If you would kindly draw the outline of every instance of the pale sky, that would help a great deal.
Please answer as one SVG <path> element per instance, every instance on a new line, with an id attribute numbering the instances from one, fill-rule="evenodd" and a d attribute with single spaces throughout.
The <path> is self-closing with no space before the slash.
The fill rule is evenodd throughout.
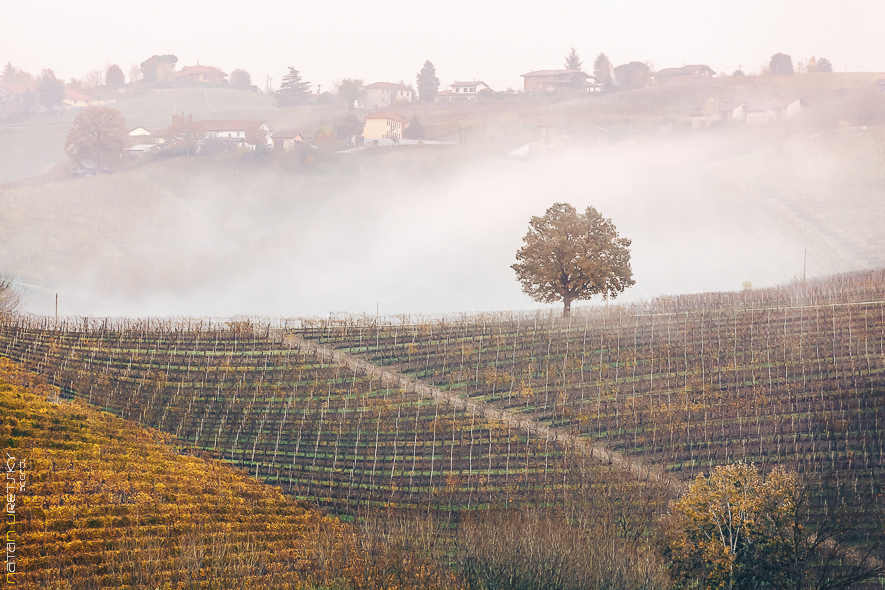
<path id="1" fill-rule="evenodd" d="M 604 51 L 615 65 L 632 61 L 650 61 L 657 69 L 695 63 L 730 73 L 740 66 L 748 73 L 758 70 L 777 51 L 791 55 L 795 64 L 812 56 L 829 58 L 837 71 L 885 71 L 885 3 L 881 0 L 745 0 L 730 2 L 703 0 L 509 1 L 487 0 L 424 2 L 414 0 L 360 1 L 300 1 L 204 2 L 157 0 L 147 2 L 42 0 L 0 3 L 0 60 L 35 74 L 48 67 L 65 80 L 117 62 L 128 75 L 129 68 L 154 54 L 172 53 L 179 57 L 178 67 L 200 63 L 230 71 L 238 67 L 251 71 L 253 82 L 263 89 L 266 76 L 273 76 L 275 87 L 291 64 L 308 80 L 327 89 L 340 78 L 412 82 L 425 60 L 432 60 L 443 87 L 456 80 L 482 79 L 495 90 L 521 87 L 520 74 L 537 69 L 559 69 L 569 48 L 574 45 L 590 71 L 594 55 Z"/>

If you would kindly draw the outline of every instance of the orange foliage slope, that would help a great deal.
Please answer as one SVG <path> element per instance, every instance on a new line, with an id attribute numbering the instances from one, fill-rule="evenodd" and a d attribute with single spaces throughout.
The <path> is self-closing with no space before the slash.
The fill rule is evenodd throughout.
<path id="1" fill-rule="evenodd" d="M 79 403 L 57 405 L 44 401 L 57 395 L 41 378 L 23 371 L 6 359 L 0 359 L 0 439 L 16 466 L 24 460 L 25 490 L 16 494 L 15 519 L 7 515 L 6 528 L 16 542 L 14 556 L 16 573 L 10 577 L 21 588 L 295 588 L 342 587 L 360 589 L 424 587 L 454 588 L 456 579 L 421 557 L 368 546 L 353 528 L 282 495 L 279 489 L 261 484 L 221 462 L 182 454 L 166 434 L 144 429 Z"/>

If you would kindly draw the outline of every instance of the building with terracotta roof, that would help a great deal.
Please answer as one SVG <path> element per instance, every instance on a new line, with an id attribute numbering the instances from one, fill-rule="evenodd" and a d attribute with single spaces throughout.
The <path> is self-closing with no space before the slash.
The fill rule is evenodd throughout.
<path id="1" fill-rule="evenodd" d="M 595 91 L 597 85 L 588 85 L 587 81 L 590 76 L 581 70 L 562 69 L 564 70 L 544 70 L 534 71 L 521 75 L 524 79 L 524 92 L 529 93 L 585 92 L 592 89 Z"/>
<path id="2" fill-rule="evenodd" d="M 80 108 L 85 108 L 92 105 L 91 97 L 74 89 L 66 88 L 65 91 L 65 97 L 63 100 L 63 104 L 73 107 Z"/>
<path id="3" fill-rule="evenodd" d="M 217 84 L 222 83 L 227 76 L 227 74 L 217 68 L 209 66 L 198 65 L 192 66 L 184 66 L 181 71 L 175 72 L 175 81 L 191 81 L 201 83 L 212 83 Z"/>
<path id="4" fill-rule="evenodd" d="M 414 99 L 414 90 L 401 84 L 385 82 L 377 82 L 365 86 L 365 94 L 363 102 L 365 108 L 372 110 L 388 107 L 398 101 L 412 102 Z"/>

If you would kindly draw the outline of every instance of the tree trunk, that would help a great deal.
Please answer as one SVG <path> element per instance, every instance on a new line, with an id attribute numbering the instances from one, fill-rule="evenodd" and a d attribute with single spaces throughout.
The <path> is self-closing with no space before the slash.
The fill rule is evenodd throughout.
<path id="1" fill-rule="evenodd" d="M 570 316 L 570 312 L 571 298 L 565 297 L 563 300 L 564 303 L 563 318 L 567 318 Z"/>

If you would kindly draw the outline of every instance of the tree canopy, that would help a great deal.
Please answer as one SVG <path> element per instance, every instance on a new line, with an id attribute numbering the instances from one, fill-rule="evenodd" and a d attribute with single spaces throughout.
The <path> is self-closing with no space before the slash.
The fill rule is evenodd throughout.
<path id="1" fill-rule="evenodd" d="M 309 94 L 310 82 L 304 81 L 298 71 L 294 69 L 294 66 L 289 66 L 288 72 L 284 77 L 281 85 L 277 93 L 277 105 L 281 107 L 288 106 L 304 105 L 308 102 Z"/>
<path id="2" fill-rule="evenodd" d="M 251 86 L 251 76 L 249 72 L 243 69 L 236 69 L 231 72 L 230 77 L 230 84 L 238 86 Z"/>
<path id="3" fill-rule="evenodd" d="M 423 102 L 434 102 L 438 93 L 439 85 L 439 80 L 436 76 L 435 67 L 428 59 L 416 77 L 419 100 Z"/>
<path id="4" fill-rule="evenodd" d="M 769 70 L 772 75 L 786 75 L 793 74 L 794 70 L 791 58 L 790 56 L 782 53 L 777 53 L 770 58 Z"/>
<path id="5" fill-rule="evenodd" d="M 165 130 L 164 135 L 172 145 L 184 150 L 190 155 L 195 152 L 201 141 L 205 139 L 206 135 L 200 123 L 194 120 L 192 114 L 187 114 L 183 113 L 173 114 L 171 118 L 172 122 L 169 127 Z"/>
<path id="6" fill-rule="evenodd" d="M 122 70 L 119 65 L 113 64 L 108 69 L 105 76 L 105 80 L 106 84 L 111 85 L 121 85 L 125 84 L 125 79 L 124 74 Z"/>
<path id="7" fill-rule="evenodd" d="M 0 273 L 0 318 L 16 312 L 20 304 L 20 296 L 13 286 L 13 277 Z"/>
<path id="8" fill-rule="evenodd" d="M 337 94 L 339 101 L 347 106 L 348 110 L 354 110 L 356 101 L 362 101 L 365 94 L 364 81 L 360 79 L 345 79 L 335 85 Z"/>
<path id="9" fill-rule="evenodd" d="M 833 72 L 833 67 L 830 61 L 826 58 L 822 58 L 817 61 L 815 72 Z"/>
<path id="10" fill-rule="evenodd" d="M 426 135 L 425 129 L 423 127 L 417 114 L 410 119 L 409 124 L 403 132 L 403 138 L 408 139 L 425 139 Z"/>
<path id="11" fill-rule="evenodd" d="M 579 55 L 573 45 L 570 51 L 565 57 L 564 65 L 566 69 L 582 71 L 582 62 Z"/>
<path id="12" fill-rule="evenodd" d="M 750 590 L 764 586 L 779 590 L 830 590 L 844 587 L 885 573 L 883 566 L 874 556 L 872 548 L 860 549 L 845 542 L 856 518 L 849 518 L 834 506 L 813 506 L 814 498 L 827 496 L 812 493 L 797 475 L 778 468 L 764 476 L 755 466 L 739 462 L 734 464 L 716 467 L 708 477 L 698 476 L 681 498 L 671 503 L 664 543 L 664 555 L 671 563 L 670 575 L 675 590 L 699 587 L 712 590 Z"/>
<path id="13" fill-rule="evenodd" d="M 595 295 L 601 295 L 605 298 L 614 298 L 633 284 L 629 247 L 632 240 L 620 237 L 610 219 L 604 219 L 595 208 L 589 206 L 583 214 L 578 214 L 575 208 L 565 203 L 556 203 L 548 209 L 543 217 L 532 217 L 529 230 L 523 239 L 524 245 L 516 253 L 517 262 L 510 267 L 515 270 L 524 292 L 536 301 L 544 303 L 564 301 L 564 318 L 570 314 L 571 301 L 588 299 Z"/>
<path id="14" fill-rule="evenodd" d="M 66 153 L 75 164 L 93 163 L 98 171 L 105 167 L 109 168 L 119 163 L 121 154 L 128 142 L 128 130 L 125 119 L 119 111 L 106 107 L 88 107 L 76 116 L 66 137 L 64 148 Z"/>
<path id="15" fill-rule="evenodd" d="M 140 69 L 142 74 L 142 78 L 145 82 L 150 83 L 161 81 L 160 76 L 160 68 L 173 69 L 178 60 L 177 56 L 170 54 L 165 55 L 154 55 L 140 64 Z"/>
<path id="16" fill-rule="evenodd" d="M 610 88 L 613 83 L 613 67 L 608 57 L 604 53 L 600 53 L 594 61 L 593 77 L 598 84 L 602 84 L 606 88 Z"/>
<path id="17" fill-rule="evenodd" d="M 621 89 L 636 89 L 645 87 L 648 81 L 650 74 L 650 69 L 645 63 L 639 62 L 630 62 L 630 63 L 617 66 L 614 70 L 614 76 L 617 86 Z"/>
<path id="18" fill-rule="evenodd" d="M 44 108 L 51 109 L 61 104 L 65 98 L 65 86 L 63 81 L 57 78 L 51 69 L 44 69 L 41 74 L 36 86 L 36 92 L 39 100 Z"/>

